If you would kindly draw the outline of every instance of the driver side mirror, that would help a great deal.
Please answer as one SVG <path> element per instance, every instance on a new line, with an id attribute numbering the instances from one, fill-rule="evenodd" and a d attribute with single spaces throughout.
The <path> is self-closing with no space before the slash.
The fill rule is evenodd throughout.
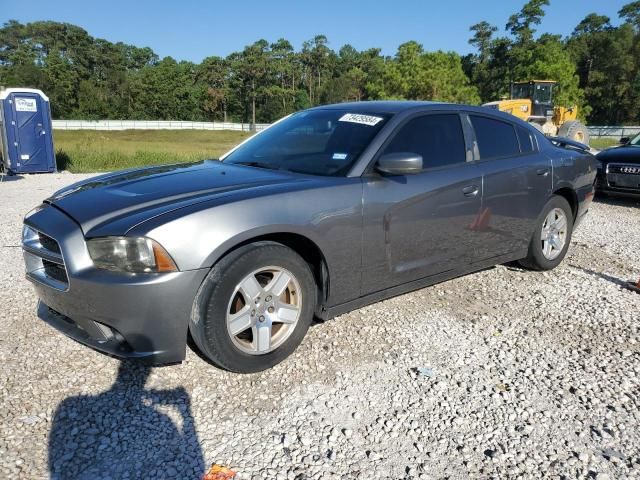
<path id="1" fill-rule="evenodd" d="M 619 142 L 620 142 L 621 145 L 625 145 L 629 143 L 630 143 L 630 137 L 622 137 Z"/>
<path id="2" fill-rule="evenodd" d="M 408 175 L 421 173 L 423 168 L 423 159 L 421 155 L 410 152 L 398 152 L 383 155 L 378 160 L 375 168 L 380 172 L 391 175 Z"/>

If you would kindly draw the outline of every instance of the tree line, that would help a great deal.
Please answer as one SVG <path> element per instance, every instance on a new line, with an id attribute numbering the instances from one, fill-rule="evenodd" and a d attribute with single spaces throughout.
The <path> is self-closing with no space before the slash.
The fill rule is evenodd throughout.
<path id="1" fill-rule="evenodd" d="M 531 0 L 509 18 L 502 36 L 497 35 L 498 27 L 482 21 L 470 27 L 470 42 L 476 52 L 465 56 L 449 51 L 426 51 L 419 42 L 409 41 L 399 46 L 395 56 L 383 56 L 379 47 L 360 51 L 349 44 L 333 51 L 326 36 L 318 35 L 307 41 L 297 50 L 284 38 L 271 43 L 263 39 L 225 57 L 211 56 L 198 63 L 159 57 L 152 49 L 94 38 L 79 26 L 51 21 L 40 21 L 24 24 L 14 20 L 6 22 L 0 30 L 0 85 L 40 88 L 50 97 L 54 119 L 156 119 L 258 122 L 269 122 L 297 110 L 325 103 L 382 99 L 415 99 L 477 104 L 508 97 L 511 81 L 548 78 L 559 82 L 555 102 L 559 105 L 578 105 L 582 117 L 592 124 L 640 124 L 640 1 L 629 2 L 618 12 L 619 20 L 615 26 L 607 16 L 590 12 L 567 37 L 546 33 L 537 36 L 536 29 L 543 19 L 549 0 Z"/>

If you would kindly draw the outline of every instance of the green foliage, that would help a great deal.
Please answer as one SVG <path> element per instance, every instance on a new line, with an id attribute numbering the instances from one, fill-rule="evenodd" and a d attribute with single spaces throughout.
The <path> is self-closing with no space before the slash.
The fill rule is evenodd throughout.
<path id="1" fill-rule="evenodd" d="M 424 52 L 422 45 L 411 41 L 401 45 L 394 59 L 387 61 L 381 78 L 369 84 L 369 90 L 374 98 L 389 99 L 427 100 L 465 103 L 479 103 L 479 97 L 476 88 L 471 85 L 462 68 L 462 62 L 460 56 L 453 52 Z"/>
<path id="2" fill-rule="evenodd" d="M 529 0 L 523 7 L 519 13 L 511 15 L 505 28 L 516 38 L 517 43 L 522 44 L 527 44 L 532 42 L 535 31 L 532 25 L 539 25 L 544 17 L 544 11 L 543 7 L 548 6 L 550 2 L 549 0 Z"/>
<path id="3" fill-rule="evenodd" d="M 613 27 L 608 17 L 592 13 L 586 16 L 579 24 L 565 43 L 574 63 L 579 80 L 579 87 L 584 90 L 584 98 L 591 108 L 589 121 L 598 124 L 637 124 L 640 120 L 640 2 L 635 1 L 626 5 L 618 13 L 624 21 L 619 27 Z"/>
<path id="4" fill-rule="evenodd" d="M 604 124 L 637 123 L 640 119 L 640 0 L 624 5 L 619 14 L 625 23 L 613 28 L 608 17 L 592 13 L 588 15 L 578 24 L 570 37 L 566 39 L 546 33 L 536 37 L 535 26 L 540 24 L 544 15 L 544 7 L 549 6 L 549 0 L 529 0 L 518 13 L 511 15 L 505 29 L 510 36 L 494 38 L 497 28 L 484 21 L 471 26 L 472 37 L 468 42 L 477 48 L 477 52 L 462 59 L 464 70 L 478 90 L 483 102 L 496 100 L 509 95 L 510 82 L 537 79 L 557 80 L 558 86 L 554 98 L 555 104 L 561 106 L 578 106 L 580 116 L 591 123 Z"/>
<path id="5" fill-rule="evenodd" d="M 630 24 L 636 28 L 636 30 L 640 30 L 640 1 L 635 1 L 625 5 L 618 13 L 619 16 L 625 20 Z"/>
<path id="6" fill-rule="evenodd" d="M 325 35 L 317 35 L 305 42 L 299 52 L 283 37 L 272 43 L 262 39 L 224 58 L 212 56 L 197 64 L 166 57 L 161 59 L 150 49 L 94 38 L 78 26 L 50 21 L 23 24 L 11 19 L 0 28 L 0 85 L 40 88 L 50 96 L 54 118 L 102 119 L 107 118 L 137 119 L 213 120 L 249 122 L 271 122 L 294 111 L 325 103 L 379 99 L 433 100 L 476 104 L 496 100 L 509 95 L 511 82 L 534 79 L 549 79 L 559 82 L 554 101 L 558 105 L 579 107 L 580 115 L 591 123 L 615 124 L 640 122 L 640 0 L 623 5 L 618 14 L 622 23 L 614 28 L 607 16 L 591 13 L 582 20 L 568 38 L 537 32 L 550 0 L 528 0 L 519 11 L 509 16 L 504 35 L 498 35 L 498 28 L 483 20 L 473 25 L 469 42 L 478 51 L 462 58 L 457 53 L 441 51 L 428 52 L 415 40 L 402 44 L 394 56 L 385 58 L 378 47 L 360 51 L 348 44 L 334 51 Z"/>
<path id="7" fill-rule="evenodd" d="M 544 15 L 544 7 L 549 5 L 549 0 L 529 0 L 519 12 L 510 16 L 505 28 L 510 33 L 511 37 L 492 38 L 497 28 L 484 21 L 474 25 L 470 29 L 474 34 L 468 42 L 478 48 L 478 53 L 465 58 L 465 70 L 471 78 L 473 84 L 477 86 L 483 102 L 493 101 L 509 95 L 511 82 L 537 79 L 557 80 L 559 86 L 555 99 L 556 105 L 578 105 L 584 113 L 583 93 L 578 86 L 578 78 L 575 73 L 576 68 L 570 56 L 565 50 L 560 37 L 546 34 L 535 40 L 535 26 L 540 24 Z"/>
<path id="8" fill-rule="evenodd" d="M 201 120 L 256 122 L 270 122 L 300 109 L 320 104 L 381 98 L 403 98 L 478 103 L 479 97 L 463 71 L 460 57 L 452 52 L 426 52 L 417 44 L 416 66 L 409 65 L 408 44 L 400 48 L 395 60 L 385 59 L 377 48 L 359 51 L 347 44 L 336 52 L 330 48 L 327 36 L 318 35 L 303 43 L 301 51 L 296 52 L 290 42 L 282 38 L 273 43 L 260 40 L 225 58 L 207 57 L 199 64 L 177 61 L 170 57 L 161 59 L 150 49 L 95 39 L 82 29 L 73 25 L 54 22 L 35 22 L 24 25 L 10 20 L 0 30 L 0 85 L 40 88 L 50 95 L 54 118 L 98 119 L 103 118 Z M 415 78 L 406 82 L 400 77 L 414 74 Z"/>
<path id="9" fill-rule="evenodd" d="M 559 82 L 554 96 L 554 104 L 562 106 L 578 106 L 580 114 L 585 118 L 591 109 L 584 103 L 584 92 L 579 86 L 579 78 L 575 72 L 575 65 L 560 38 L 556 36 L 545 34 L 536 42 L 531 45 L 531 50 L 526 62 L 516 63 L 513 72 L 513 77 L 517 79 L 549 79 Z"/>

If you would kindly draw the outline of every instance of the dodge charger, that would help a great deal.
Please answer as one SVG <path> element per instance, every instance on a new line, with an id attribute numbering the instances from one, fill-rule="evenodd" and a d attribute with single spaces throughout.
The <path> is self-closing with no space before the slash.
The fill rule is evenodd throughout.
<path id="1" fill-rule="evenodd" d="M 200 352 L 217 366 L 236 372 L 256 372 L 273 366 L 289 356 L 302 341 L 314 317 L 328 319 L 377 301 L 499 264 L 516 261 L 529 270 L 551 270 L 562 261 L 570 244 L 572 232 L 589 208 L 594 190 L 596 159 L 580 144 L 564 139 L 548 139 L 531 126 L 510 115 L 481 107 L 423 102 L 357 102 L 313 108 L 290 115 L 232 149 L 219 159 L 122 171 L 98 176 L 58 191 L 25 216 L 22 241 L 27 275 L 39 296 L 38 316 L 56 329 L 87 346 L 120 358 L 136 358 L 158 364 L 178 362 L 185 358 L 189 332 Z"/>

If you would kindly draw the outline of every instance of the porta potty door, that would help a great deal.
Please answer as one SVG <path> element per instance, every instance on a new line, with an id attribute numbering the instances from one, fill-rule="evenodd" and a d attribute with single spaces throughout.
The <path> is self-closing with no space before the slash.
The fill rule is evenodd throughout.
<path id="1" fill-rule="evenodd" d="M 5 153 L 9 158 L 4 160 L 5 166 L 11 173 L 55 172 L 56 168 L 51 131 L 51 119 L 48 99 L 41 91 L 24 89 L 9 89 L 2 92 L 2 102 L 6 144 Z"/>

